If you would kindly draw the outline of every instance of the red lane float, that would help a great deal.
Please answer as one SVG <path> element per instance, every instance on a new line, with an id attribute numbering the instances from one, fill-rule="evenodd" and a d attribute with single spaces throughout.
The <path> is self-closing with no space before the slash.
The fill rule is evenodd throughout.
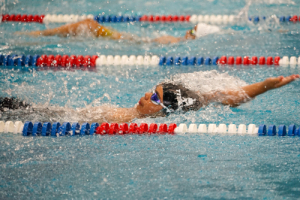
<path id="1" fill-rule="evenodd" d="M 150 125 L 148 132 L 151 133 L 156 133 L 158 127 L 157 124 L 153 123 L 151 124 Z"/>
<path id="2" fill-rule="evenodd" d="M 242 57 L 238 56 L 237 58 L 236 56 L 236 65 L 241 65 L 242 61 Z"/>
<path id="3" fill-rule="evenodd" d="M 43 55 L 39 57 L 37 61 L 37 66 L 43 67 L 47 66 L 48 59 L 47 55 Z"/>
<path id="4" fill-rule="evenodd" d="M 169 125 L 168 132 L 170 134 L 174 134 L 174 131 L 177 126 L 175 123 L 173 123 Z"/>
<path id="5" fill-rule="evenodd" d="M 241 56 L 236 57 L 236 62 L 235 59 L 233 56 L 229 56 L 228 59 L 228 63 L 227 61 L 227 57 L 225 56 L 221 56 L 221 58 L 216 62 L 221 65 L 222 65 L 226 64 L 231 65 L 237 64 L 236 65 L 257 65 L 257 64 L 262 65 L 279 65 L 280 57 L 278 56 L 274 57 L 274 60 L 273 57 L 267 57 L 267 59 L 264 57 L 263 56 L 258 59 L 257 56 L 252 56 L 252 58 L 247 57 L 249 56 L 239 57 Z"/>
<path id="6" fill-rule="evenodd" d="M 150 124 L 150 126 L 146 123 L 141 123 L 139 127 L 136 123 L 131 123 L 128 128 L 128 124 L 126 123 L 119 124 L 115 123 L 111 123 L 110 125 L 105 122 L 100 125 L 100 126 L 96 128 L 96 134 L 104 135 L 108 134 L 109 135 L 114 135 L 118 134 L 122 135 L 130 133 L 131 134 L 153 134 L 157 133 L 158 134 L 174 134 L 174 131 L 177 126 L 175 123 L 170 124 L 168 128 L 168 124 L 160 124 L 158 128 L 158 125 L 154 123 Z"/>
<path id="7" fill-rule="evenodd" d="M 163 22 L 167 21 L 168 22 L 180 22 L 189 21 L 190 17 L 189 15 L 185 16 L 181 15 L 180 16 L 176 15 L 167 15 L 169 16 L 161 15 L 163 16 L 155 15 L 157 16 L 149 15 L 143 15 L 140 19 L 140 21 L 144 22 L 148 21 L 149 22 L 159 22 L 159 21 Z"/>
<path id="8" fill-rule="evenodd" d="M 298 21 L 298 17 L 299 16 L 295 15 L 289 19 L 291 20 L 289 21 L 296 22 Z"/>
<path id="9" fill-rule="evenodd" d="M 133 134 L 137 133 L 138 129 L 138 125 L 135 123 L 131 123 L 129 127 L 129 131 L 128 132 Z"/>
<path id="10" fill-rule="evenodd" d="M 33 15 L 28 15 L 27 18 L 27 22 L 33 22 Z"/>
<path id="11" fill-rule="evenodd" d="M 67 67 L 75 67 L 75 63 L 77 59 L 78 58 L 74 55 L 71 55 L 68 60 L 67 65 Z"/>
<path id="12" fill-rule="evenodd" d="M 119 134 L 124 135 L 122 134 L 127 134 L 128 132 L 128 124 L 126 123 L 124 123 L 120 125 L 119 130 Z"/>
<path id="13" fill-rule="evenodd" d="M 273 57 L 268 57 L 267 60 L 267 65 L 273 65 Z"/>
<path id="14" fill-rule="evenodd" d="M 96 134 L 98 134 L 103 135 L 108 134 L 109 130 L 109 128 L 110 128 L 108 123 L 105 122 L 103 123 L 98 127 L 96 129 Z"/>
<path id="15" fill-rule="evenodd" d="M 259 60 L 259 65 L 265 65 L 265 57 L 260 57 Z"/>
<path id="16" fill-rule="evenodd" d="M 31 15 L 23 14 L 24 15 L 19 14 L 15 15 L 15 14 L 8 15 L 10 14 L 4 14 L 6 15 L 2 15 L 2 20 L 3 22 L 7 21 L 14 22 L 12 21 L 19 22 L 32 22 L 43 23 L 43 18 L 44 20 L 45 15 L 33 15 L 35 16 Z"/>
<path id="17" fill-rule="evenodd" d="M 108 134 L 110 135 L 114 135 L 118 133 L 119 127 L 117 123 L 111 123 L 111 124 L 109 128 Z"/>
<path id="18" fill-rule="evenodd" d="M 49 67 L 54 66 L 54 62 L 55 58 L 54 55 L 49 55 L 47 61 L 47 66 Z"/>
<path id="19" fill-rule="evenodd" d="M 154 18 L 153 15 L 151 15 L 148 17 L 148 21 L 153 22 Z"/>
<path id="20" fill-rule="evenodd" d="M 250 63 L 249 57 L 247 56 L 245 56 L 243 60 L 243 65 L 249 65 Z"/>
<path id="21" fill-rule="evenodd" d="M 234 57 L 230 56 L 228 59 L 228 65 L 234 65 L 235 59 L 234 61 Z"/>
<path id="22" fill-rule="evenodd" d="M 160 124 L 158 133 L 163 134 L 167 133 L 168 129 L 167 125 L 165 124 Z"/>
<path id="23" fill-rule="evenodd" d="M 280 57 L 278 56 L 277 55 L 274 59 L 274 65 L 279 65 Z"/>
<path id="24" fill-rule="evenodd" d="M 155 16 L 154 21 L 156 22 L 160 21 L 160 16 Z"/>
<path id="25" fill-rule="evenodd" d="M 61 61 L 61 65 L 62 67 L 66 67 L 68 62 L 69 56 L 67 55 L 63 55 Z"/>
<path id="26" fill-rule="evenodd" d="M 84 57 L 83 66 L 86 67 L 90 67 L 91 65 L 91 56 L 88 55 Z"/>
<path id="27" fill-rule="evenodd" d="M 97 55 L 93 55 L 91 59 L 90 67 L 91 66 L 92 67 L 96 67 L 96 59 L 99 57 Z"/>
<path id="28" fill-rule="evenodd" d="M 78 67 L 79 67 L 83 66 L 84 58 L 82 55 L 79 55 L 75 61 L 75 65 Z"/>
<path id="29" fill-rule="evenodd" d="M 42 55 L 37 61 L 37 62 L 36 66 L 43 67 L 47 66 L 50 67 L 59 67 L 57 66 L 66 67 L 96 67 L 96 61 L 98 57 L 97 55 L 93 55 L 92 57 L 88 55 L 84 57 L 81 55 L 75 56 L 77 55 L 71 55 L 70 57 L 67 55 L 62 55 L 64 56 L 58 55 L 55 56 L 50 54 L 48 58 L 47 55 Z"/>
<path id="30" fill-rule="evenodd" d="M 227 64 L 227 57 L 226 56 L 222 56 L 218 61 L 218 64 Z"/>
<path id="31" fill-rule="evenodd" d="M 61 66 L 62 58 L 62 56 L 60 55 L 56 55 L 54 60 L 56 61 L 53 63 L 54 68 L 55 67 Z"/>
<path id="32" fill-rule="evenodd" d="M 145 123 L 141 123 L 138 131 L 139 134 L 143 134 L 148 132 L 148 124 Z"/>
<path id="33" fill-rule="evenodd" d="M 257 65 L 258 61 L 258 58 L 255 56 L 253 56 L 251 62 L 252 65 Z"/>

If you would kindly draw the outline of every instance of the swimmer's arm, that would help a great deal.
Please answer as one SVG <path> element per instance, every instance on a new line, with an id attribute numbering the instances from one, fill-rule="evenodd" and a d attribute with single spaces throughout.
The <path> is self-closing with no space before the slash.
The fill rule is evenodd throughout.
<path id="1" fill-rule="evenodd" d="M 170 44 L 177 43 L 181 41 L 185 40 L 185 38 L 181 37 L 168 36 L 168 35 L 166 36 L 162 36 L 154 39 L 151 41 L 156 43 L 163 44 Z"/>
<path id="2" fill-rule="evenodd" d="M 113 123 L 125 123 L 130 122 L 134 119 L 136 118 L 140 118 L 140 116 L 135 108 L 113 108 L 115 109 L 111 109 L 110 111 L 105 113 L 103 117 L 104 117 L 106 122 Z"/>
<path id="3" fill-rule="evenodd" d="M 70 35 L 74 35 L 78 34 L 81 29 L 80 30 L 79 26 L 86 26 L 89 30 L 89 31 L 95 35 L 98 27 L 99 27 L 99 25 L 96 21 L 89 19 L 87 19 L 76 23 L 64 25 L 56 28 L 39 31 L 33 31 L 28 33 L 20 32 L 16 32 L 16 34 L 23 34 L 33 36 L 52 36 L 56 35 L 66 37 Z"/>
<path id="4" fill-rule="evenodd" d="M 215 92 L 211 94 L 204 95 L 204 97 L 207 102 L 211 102 L 213 101 L 217 102 L 234 107 L 246 102 L 259 95 L 273 89 L 279 88 L 290 83 L 296 79 L 300 77 L 298 74 L 296 76 L 295 74 L 290 76 L 284 77 L 283 76 L 268 78 L 265 80 L 261 82 L 256 83 L 242 87 L 241 90 L 231 90 L 221 91 Z"/>
<path id="5" fill-rule="evenodd" d="M 75 36 L 82 32 L 82 30 L 81 26 L 84 27 L 86 27 L 90 33 L 97 37 L 97 32 L 99 28 L 99 22 L 98 24 L 95 20 L 89 19 L 87 19 L 76 23 L 64 25 L 56 28 L 44 30 L 42 31 L 34 31 L 27 33 L 18 33 L 20 34 L 24 34 L 32 36 L 52 36 L 56 35 L 60 36 L 65 37 L 72 35 Z M 112 36 L 110 37 L 113 39 L 118 39 L 120 38 L 120 34 L 118 32 L 114 32 Z"/>

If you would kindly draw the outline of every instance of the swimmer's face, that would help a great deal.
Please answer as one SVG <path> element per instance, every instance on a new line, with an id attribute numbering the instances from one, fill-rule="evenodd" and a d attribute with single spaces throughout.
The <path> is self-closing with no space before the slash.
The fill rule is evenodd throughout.
<path id="1" fill-rule="evenodd" d="M 195 39 L 196 37 L 192 32 L 192 31 L 196 32 L 197 28 L 197 25 L 195 25 L 195 27 L 191 30 L 189 30 L 186 32 L 185 39 Z"/>
<path id="2" fill-rule="evenodd" d="M 140 99 L 136 108 L 139 113 L 139 114 L 146 115 L 151 115 L 158 112 L 164 108 L 160 105 L 158 105 L 154 104 L 151 100 L 151 97 L 153 93 L 145 93 L 144 97 L 143 97 Z M 158 85 L 155 90 L 155 91 L 159 98 L 162 103 L 163 101 L 163 87 L 160 85 Z"/>

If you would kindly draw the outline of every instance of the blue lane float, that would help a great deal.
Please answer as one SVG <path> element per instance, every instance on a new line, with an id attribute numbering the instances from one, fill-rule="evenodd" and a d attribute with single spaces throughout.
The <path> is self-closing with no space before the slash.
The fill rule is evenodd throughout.
<path id="1" fill-rule="evenodd" d="M 294 124 L 290 124 L 292 125 L 289 125 L 288 130 L 288 136 L 295 136 L 296 132 L 296 126 Z"/>
<path id="2" fill-rule="evenodd" d="M 59 136 L 62 136 L 69 135 L 69 132 L 71 132 L 71 126 L 69 122 L 65 122 L 61 125 L 63 126 L 60 126 L 58 132 Z"/>
<path id="3" fill-rule="evenodd" d="M 89 135 L 90 133 L 90 124 L 88 123 L 83 123 L 81 127 L 80 134 L 81 135 Z"/>
<path id="4" fill-rule="evenodd" d="M 166 57 L 165 56 L 161 56 L 159 61 L 159 65 L 165 65 L 166 63 Z"/>
<path id="5" fill-rule="evenodd" d="M 37 60 L 38 60 L 40 56 L 38 55 L 34 55 L 32 61 L 32 66 L 37 66 Z"/>
<path id="6" fill-rule="evenodd" d="M 99 127 L 99 124 L 97 123 L 92 123 L 90 129 L 90 135 L 94 135 L 96 131 L 97 127 Z"/>
<path id="7" fill-rule="evenodd" d="M 203 57 L 199 57 L 197 60 L 197 65 L 203 65 L 204 61 L 204 58 Z"/>
<path id="8" fill-rule="evenodd" d="M 51 123 L 47 122 L 46 121 L 43 125 L 42 130 L 42 134 L 40 135 L 45 136 L 49 136 L 51 133 L 52 126 Z"/>
<path id="9" fill-rule="evenodd" d="M 0 54 L 0 65 L 4 65 L 3 64 L 4 55 Z"/>
<path id="10" fill-rule="evenodd" d="M 181 65 L 188 65 L 188 57 L 186 56 L 184 57 L 182 57 L 181 61 Z"/>
<path id="11" fill-rule="evenodd" d="M 174 64 L 177 66 L 181 64 L 181 57 L 177 56 L 176 58 L 175 56 Z"/>
<path id="12" fill-rule="evenodd" d="M 117 22 L 123 22 L 124 21 L 123 16 L 118 16 L 117 18 Z"/>
<path id="13" fill-rule="evenodd" d="M 25 66 L 33 66 L 33 57 L 31 55 L 27 55 L 25 59 Z"/>
<path id="14" fill-rule="evenodd" d="M 11 56 L 8 60 L 8 66 L 15 66 L 16 64 L 15 60 L 16 62 L 16 57 L 18 57 L 18 55 L 13 55 L 15 54 L 11 55 Z"/>
<path id="15" fill-rule="evenodd" d="M 214 57 L 212 61 L 212 63 L 213 65 L 217 65 L 218 63 L 219 57 Z"/>
<path id="16" fill-rule="evenodd" d="M 205 65 L 211 65 L 211 58 L 207 57 L 205 60 Z"/>
<path id="17" fill-rule="evenodd" d="M 11 55 L 5 55 L 3 61 L 3 66 L 9 66 L 8 63 L 9 59 L 10 61 Z"/>
<path id="18" fill-rule="evenodd" d="M 280 125 L 278 128 L 278 136 L 286 136 L 287 132 L 286 134 L 286 126 L 284 125 Z"/>
<path id="19" fill-rule="evenodd" d="M 266 125 L 260 125 L 258 131 L 258 135 L 261 136 L 265 136 L 267 132 L 266 127 Z"/>
<path id="20" fill-rule="evenodd" d="M 274 125 L 270 125 L 268 128 L 268 132 L 267 130 L 268 136 L 275 136 L 276 134 L 276 126 Z"/>
<path id="21" fill-rule="evenodd" d="M 71 128 L 72 134 L 73 135 L 79 135 L 80 133 L 80 124 L 76 122 L 74 123 L 73 123 Z"/>
<path id="22" fill-rule="evenodd" d="M 38 136 L 42 134 L 42 124 L 39 122 L 35 122 L 33 126 L 32 135 L 33 136 Z"/>
<path id="23" fill-rule="evenodd" d="M 279 19 L 280 22 L 285 22 L 285 16 L 281 16 Z"/>
<path id="24" fill-rule="evenodd" d="M 17 59 L 17 66 L 22 67 L 20 66 L 25 66 L 25 61 L 26 59 L 24 55 L 20 55 Z"/>
<path id="25" fill-rule="evenodd" d="M 27 136 L 32 135 L 32 132 L 33 126 L 32 122 L 28 121 L 27 120 L 24 124 L 23 131 L 23 136 Z"/>
<path id="26" fill-rule="evenodd" d="M 196 57 L 190 57 L 188 60 L 188 64 L 191 65 L 195 65 L 196 63 Z"/>
<path id="27" fill-rule="evenodd" d="M 53 123 L 51 132 L 51 136 L 57 136 L 57 134 L 59 130 L 59 128 L 61 124 L 58 122 L 54 122 L 56 123 Z"/>

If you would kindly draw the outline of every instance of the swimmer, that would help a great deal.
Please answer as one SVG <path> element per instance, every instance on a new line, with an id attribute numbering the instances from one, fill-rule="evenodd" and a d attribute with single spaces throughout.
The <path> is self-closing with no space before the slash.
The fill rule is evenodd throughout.
<path id="1" fill-rule="evenodd" d="M 210 34 L 215 33 L 221 30 L 216 26 L 209 25 L 200 23 L 190 30 L 187 31 L 184 37 L 164 36 L 159 37 L 151 40 L 148 40 L 144 38 L 139 38 L 138 36 L 127 33 L 121 33 L 116 31 L 111 28 L 106 27 L 91 19 L 87 19 L 82 21 L 75 23 L 64 25 L 56 28 L 39 31 L 33 31 L 28 33 L 24 32 L 16 32 L 15 34 L 21 35 L 38 36 L 60 36 L 64 37 L 73 36 L 90 36 L 107 38 L 113 40 L 127 40 L 134 41 L 155 42 L 161 44 L 177 43 L 181 41 L 189 40 L 193 40 L 200 37 Z"/>
<path id="2" fill-rule="evenodd" d="M 212 90 L 209 92 L 202 92 L 189 89 L 182 84 L 166 81 L 157 85 L 152 92 L 145 93 L 145 94 L 133 108 L 123 108 L 103 106 L 82 108 L 75 111 L 72 109 L 64 110 L 60 107 L 52 110 L 43 107 L 42 116 L 48 115 L 52 120 L 54 115 L 61 115 L 68 113 L 68 117 L 64 118 L 59 118 L 59 120 L 80 121 L 86 121 L 90 123 L 95 122 L 101 123 L 106 122 L 112 123 L 113 122 L 117 123 L 130 122 L 135 119 L 138 119 L 150 117 L 165 117 L 171 114 L 175 114 L 181 112 L 196 111 L 210 103 L 215 102 L 234 107 L 238 106 L 243 103 L 247 102 L 259 95 L 273 89 L 279 88 L 292 82 L 300 77 L 297 73 L 286 77 L 281 76 L 277 77 L 268 78 L 261 82 L 259 82 L 249 85 L 245 85 L 241 87 L 234 87 L 224 90 Z M 16 99 L 12 100 L 4 98 L 6 103 L 0 103 L 0 111 L 11 109 L 21 109 L 26 108 L 28 111 L 28 104 L 16 102 Z M 38 112 L 39 108 L 32 107 L 34 112 Z M 190 76 L 196 75 L 194 73 L 184 74 Z M 234 82 L 231 78 L 226 81 Z M 76 114 L 78 117 L 73 118 Z M 51 116 L 50 112 L 52 112 L 53 116 Z M 18 112 L 17 116 L 21 116 Z M 13 107 L 10 103 L 15 105 Z M 218 85 L 216 88 L 220 88 Z"/>

